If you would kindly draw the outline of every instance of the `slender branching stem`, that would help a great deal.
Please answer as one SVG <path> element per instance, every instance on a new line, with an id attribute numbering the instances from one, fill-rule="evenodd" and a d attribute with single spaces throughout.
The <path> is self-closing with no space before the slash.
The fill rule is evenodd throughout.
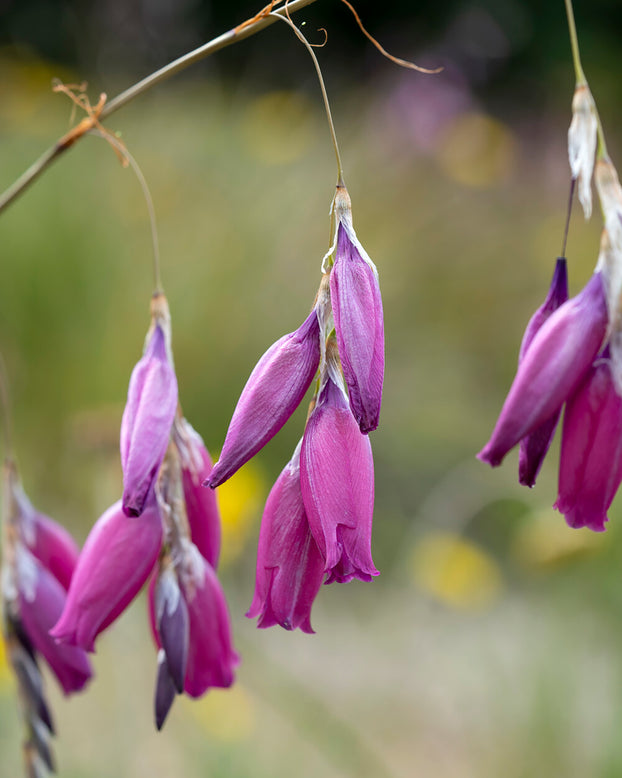
<path id="1" fill-rule="evenodd" d="M 571 216 L 574 195 L 577 179 L 573 177 L 571 179 L 567 210 L 564 232 L 563 233 L 562 247 L 560 256 L 565 259 L 566 253 L 567 241 Z"/>
<path id="2" fill-rule="evenodd" d="M 0 403 L 2 410 L 3 425 L 2 424 L 5 447 L 4 456 L 5 460 L 13 459 L 12 436 L 10 395 L 9 393 L 8 374 L 3 356 L 0 353 Z"/>
<path id="3" fill-rule="evenodd" d="M 313 61 L 316 70 L 323 99 L 332 142 L 336 159 L 337 167 L 337 186 L 344 186 L 343 175 L 343 170 L 340 153 L 329 101 L 323 77 L 319 63 L 312 47 L 302 33 L 287 15 L 282 15 L 278 13 L 272 13 L 274 17 L 284 22 L 290 27 L 307 50 Z M 293 4 L 286 3 L 285 10 L 290 11 Z"/>
<path id="4" fill-rule="evenodd" d="M 248 38 L 272 24 L 285 13 L 285 5 L 273 10 L 270 6 L 251 20 L 242 24 L 172 62 L 133 85 L 106 104 L 98 114 L 97 118 L 101 121 L 153 87 L 182 71 L 191 65 L 206 58 L 222 49 Z M 75 134 L 68 143 L 64 137 L 51 147 L 18 178 L 0 197 L 0 213 L 31 185 L 63 152 L 72 147 L 83 134 Z M 317 0 L 292 0 L 288 5 L 288 12 L 293 13 L 311 4 Z M 92 129 L 93 124 L 87 129 Z"/>
<path id="5" fill-rule="evenodd" d="M 121 142 L 113 136 L 109 134 L 105 134 L 95 129 L 90 131 L 90 134 L 103 139 L 110 143 L 129 164 L 136 176 L 141 187 L 147 207 L 150 222 L 153 252 L 154 294 L 159 294 L 163 293 L 160 269 L 160 257 L 158 236 L 154 205 L 150 190 L 145 178 L 138 164 L 133 156 Z"/>

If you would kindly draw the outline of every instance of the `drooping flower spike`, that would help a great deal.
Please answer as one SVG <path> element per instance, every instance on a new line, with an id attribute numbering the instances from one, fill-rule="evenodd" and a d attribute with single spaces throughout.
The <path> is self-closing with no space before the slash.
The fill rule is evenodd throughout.
<path id="1" fill-rule="evenodd" d="M 167 301 L 162 293 L 153 295 L 151 306 L 151 326 L 147 336 L 144 355 L 134 368 L 130 381 L 127 400 L 121 425 L 120 446 L 124 485 L 122 504 L 124 513 L 128 516 L 141 516 L 153 487 L 168 445 L 172 425 L 178 401 L 178 388 L 172 359 L 170 317 Z"/>
<path id="2" fill-rule="evenodd" d="M 9 659 L 17 678 L 28 734 L 24 747 L 26 765 L 31 774 L 39 775 L 38 769 L 55 770 L 50 740 L 54 727 L 38 662 L 41 657 L 45 660 L 66 695 L 82 690 L 92 677 L 92 670 L 86 654 L 79 648 L 58 645 L 48 633 L 63 609 L 77 554 L 77 548 L 70 535 L 59 525 L 33 508 L 21 485 L 15 463 L 7 458 L 3 470 L 4 492 L 1 593 L 2 597 L 3 627 L 2 631 Z"/>

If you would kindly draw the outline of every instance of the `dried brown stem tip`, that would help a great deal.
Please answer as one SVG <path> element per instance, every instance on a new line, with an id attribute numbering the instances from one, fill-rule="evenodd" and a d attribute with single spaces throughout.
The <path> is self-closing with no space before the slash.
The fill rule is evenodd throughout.
<path id="1" fill-rule="evenodd" d="M 356 10 L 348 0 L 341 0 L 347 6 L 354 16 L 359 27 L 363 33 L 384 56 L 396 64 L 403 67 L 427 74 L 435 74 L 439 73 L 444 69 L 442 66 L 434 69 L 428 69 L 417 65 L 411 62 L 394 56 L 385 50 L 382 46 L 365 28 Z"/>

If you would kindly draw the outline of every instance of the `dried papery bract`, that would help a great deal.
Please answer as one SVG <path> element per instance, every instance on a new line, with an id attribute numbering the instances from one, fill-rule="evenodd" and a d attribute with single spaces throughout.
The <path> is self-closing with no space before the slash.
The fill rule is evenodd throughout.
<path id="1" fill-rule="evenodd" d="M 591 185 L 597 142 L 598 121 L 594 101 L 587 83 L 577 84 L 572 103 L 572 119 L 568 134 L 568 149 L 570 166 L 573 178 L 578 179 L 578 192 L 586 220 L 590 218 L 592 211 L 592 200 Z"/>

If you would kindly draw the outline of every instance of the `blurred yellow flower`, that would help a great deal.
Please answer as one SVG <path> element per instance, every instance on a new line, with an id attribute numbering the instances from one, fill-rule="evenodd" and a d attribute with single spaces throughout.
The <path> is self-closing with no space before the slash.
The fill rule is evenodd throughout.
<path id="1" fill-rule="evenodd" d="M 439 163 L 448 177 L 466 186 L 477 188 L 488 188 L 502 181 L 512 169 L 515 157 L 515 141 L 510 129 L 497 120 L 484 114 L 471 112 L 459 115 L 446 130 L 439 145 L 437 153 Z"/>
<path id="2" fill-rule="evenodd" d="M 607 542 L 607 534 L 596 533 L 586 528 L 578 529 L 569 529 L 560 513 L 552 509 L 544 509 L 531 512 L 516 533 L 513 548 L 514 557 L 524 566 L 530 568 L 543 568 L 557 566 L 582 555 L 595 552 Z"/>
<path id="3" fill-rule="evenodd" d="M 7 683 L 9 682 L 12 676 L 8 661 L 4 639 L 0 634 L 0 689 Z"/>
<path id="4" fill-rule="evenodd" d="M 412 575 L 414 580 L 421 588 L 452 607 L 467 610 L 479 610 L 490 606 L 500 593 L 503 584 L 500 570 L 495 560 L 476 544 L 456 534 L 446 533 L 437 533 L 426 536 L 415 546 L 412 556 Z"/>
<path id="5" fill-rule="evenodd" d="M 234 742 L 246 739 L 253 731 L 255 727 L 255 711 L 251 698 L 240 683 L 236 682 L 230 689 L 211 689 L 207 695 L 199 700 L 191 700 L 183 698 L 184 704 L 190 706 L 192 713 L 202 727 L 212 737 L 225 742 Z"/>
<path id="6" fill-rule="evenodd" d="M 260 517 L 267 490 L 265 480 L 260 470 L 252 462 L 247 464 L 230 479 L 217 488 L 217 492 L 222 521 L 222 563 L 226 564 L 239 556 L 256 521 Z"/>

